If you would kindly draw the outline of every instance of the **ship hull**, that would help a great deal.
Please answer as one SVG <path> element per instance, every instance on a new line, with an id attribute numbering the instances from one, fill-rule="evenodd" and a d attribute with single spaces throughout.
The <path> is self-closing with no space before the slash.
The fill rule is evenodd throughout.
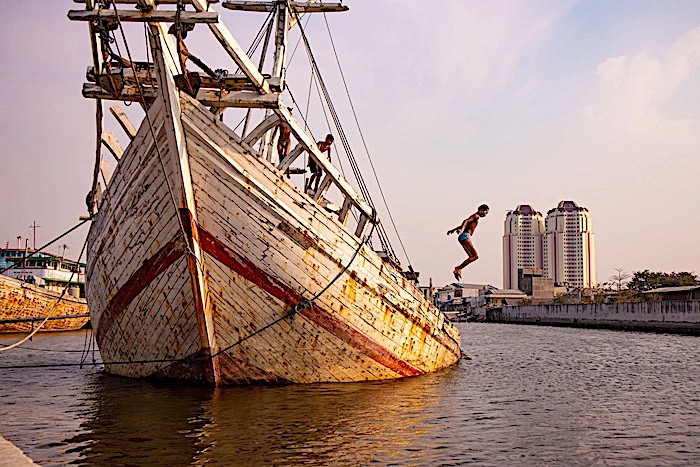
<path id="1" fill-rule="evenodd" d="M 42 327 L 40 331 L 67 331 L 80 329 L 88 323 L 89 319 L 87 304 L 84 299 L 76 298 L 51 291 L 6 276 L 0 275 L 0 333 L 25 333 L 33 331 L 48 315 L 46 322 Z"/>
<path id="2" fill-rule="evenodd" d="M 282 175 L 272 164 L 251 154 L 233 132 L 196 101 L 182 94 L 179 101 L 186 156 L 179 164 L 162 164 L 175 154 L 162 102 L 156 102 L 149 111 L 157 136 L 155 144 L 145 122 L 122 158 L 89 234 L 87 294 L 98 344 L 108 372 L 134 377 L 160 377 L 219 384 L 345 382 L 387 379 L 419 375 L 453 365 L 460 357 L 459 332 L 394 266 L 383 261 L 371 248 Z M 177 186 L 183 186 L 190 202 L 178 205 Z"/>

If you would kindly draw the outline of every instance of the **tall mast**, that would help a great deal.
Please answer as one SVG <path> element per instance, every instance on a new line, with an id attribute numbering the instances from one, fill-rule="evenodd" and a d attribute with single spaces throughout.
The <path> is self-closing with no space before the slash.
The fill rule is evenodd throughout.
<path id="1" fill-rule="evenodd" d="M 289 9 L 287 5 L 287 0 L 277 0 L 275 5 L 276 13 L 276 21 L 275 42 L 274 63 L 272 71 L 272 75 L 269 81 L 272 85 L 279 87 L 281 93 L 284 91 L 284 84 L 286 69 L 286 54 L 287 46 L 289 14 Z M 266 132 L 261 142 L 260 151 L 260 157 L 264 158 L 271 162 L 274 153 L 272 146 L 274 142 L 272 138 L 274 127 Z M 265 118 L 270 117 L 271 111 L 269 110 L 265 110 Z"/>

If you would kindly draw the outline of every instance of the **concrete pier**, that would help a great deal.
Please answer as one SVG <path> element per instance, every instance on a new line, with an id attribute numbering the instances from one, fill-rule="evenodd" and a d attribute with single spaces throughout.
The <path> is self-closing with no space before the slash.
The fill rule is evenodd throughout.
<path id="1" fill-rule="evenodd" d="M 670 300 L 655 302 L 595 304 L 540 305 L 524 306 L 507 306 L 486 311 L 486 320 L 494 322 L 606 328 L 636 330 L 674 332 L 700 335 L 700 300 Z"/>
<path id="2" fill-rule="evenodd" d="M 0 437 L 0 467 L 11 466 L 20 466 L 39 465 L 35 463 L 18 448 L 1 436 Z"/>

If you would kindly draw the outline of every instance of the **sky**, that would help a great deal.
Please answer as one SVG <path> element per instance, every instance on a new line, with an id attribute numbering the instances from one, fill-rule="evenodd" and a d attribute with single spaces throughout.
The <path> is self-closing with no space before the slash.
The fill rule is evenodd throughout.
<path id="1" fill-rule="evenodd" d="M 455 237 L 444 234 L 484 202 L 492 208 L 473 236 L 480 258 L 463 272 L 463 282 L 502 284 L 502 239 L 505 214 L 522 203 L 544 213 L 562 200 L 572 200 L 590 210 L 595 237 L 598 282 L 606 282 L 616 269 L 700 272 L 700 186 L 700 1 L 450 1 L 346 0 L 350 12 L 327 16 L 354 106 L 385 195 L 411 262 L 425 284 L 430 276 L 438 286 L 452 281 L 451 270 L 465 256 Z M 42 244 L 74 225 L 85 212 L 84 199 L 90 187 L 95 144 L 94 105 L 79 94 L 91 56 L 86 24 L 68 21 L 67 11 L 78 6 L 71 1 L 1 0 L 0 4 L 0 213 L 0 242 L 15 245 L 17 236 L 30 237 L 29 224 L 38 221 L 37 244 Z M 322 15 L 304 19 L 315 56 L 376 200 L 380 200 L 342 83 Z M 259 14 L 224 11 L 221 16 L 246 49 L 265 18 Z M 204 27 L 198 26 L 188 40 L 188 47 L 217 68 L 236 68 L 215 46 Z M 303 108 L 309 88 L 308 62 L 301 46 L 287 68 L 290 88 Z M 311 93 L 309 120 L 315 135 L 327 132 L 319 101 Z M 65 240 L 68 256 L 77 257 L 87 230 L 86 226 Z M 143 33 L 133 25 L 128 30 L 135 58 L 143 57 Z M 225 120 L 234 127 L 238 121 L 234 111 Z M 296 43 L 298 32 L 290 32 L 290 46 Z M 126 111 L 136 119 L 139 111 L 133 106 Z M 126 147 L 124 134 L 114 131 Z"/>

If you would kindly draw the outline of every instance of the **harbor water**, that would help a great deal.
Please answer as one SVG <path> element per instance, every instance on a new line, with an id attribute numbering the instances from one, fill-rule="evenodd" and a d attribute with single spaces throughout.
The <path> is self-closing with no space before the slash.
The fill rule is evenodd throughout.
<path id="1" fill-rule="evenodd" d="M 483 465 L 528 465 L 550 463 L 566 465 L 699 465 L 700 455 L 700 338 L 694 336 L 499 324 L 460 323 L 464 350 L 470 359 L 439 373 L 388 382 L 268 387 L 210 388 L 125 379 L 106 374 L 97 366 L 0 370 L 0 433 L 40 464 L 127 465 L 271 465 L 348 463 L 448 465 L 471 462 Z M 0 354 L 0 366 L 80 362 L 85 334 L 80 332 L 39 335 L 25 345 L 33 350 L 12 350 Z M 0 344 L 12 343 L 19 336 L 2 336 Z"/>

